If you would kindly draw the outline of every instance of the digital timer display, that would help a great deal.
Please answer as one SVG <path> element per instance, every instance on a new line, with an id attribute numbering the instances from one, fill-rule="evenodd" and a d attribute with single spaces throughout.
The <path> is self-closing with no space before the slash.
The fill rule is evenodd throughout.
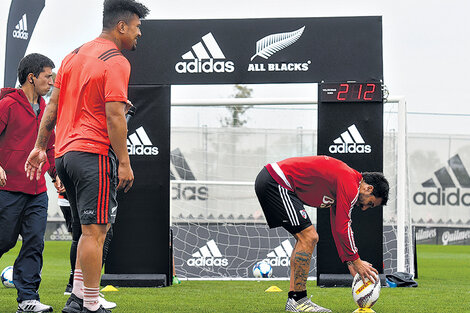
<path id="1" fill-rule="evenodd" d="M 381 83 L 373 82 L 375 83 L 360 83 L 352 82 L 350 83 L 324 83 L 320 84 L 320 101 L 325 102 L 382 102 L 382 89 Z"/>

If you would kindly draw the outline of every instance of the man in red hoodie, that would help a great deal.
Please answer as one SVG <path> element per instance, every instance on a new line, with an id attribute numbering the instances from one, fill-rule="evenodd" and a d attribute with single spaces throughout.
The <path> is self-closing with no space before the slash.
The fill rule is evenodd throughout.
<path id="1" fill-rule="evenodd" d="M 357 207 L 364 211 L 370 208 L 386 204 L 388 199 L 389 185 L 382 173 L 374 172 L 359 173 L 341 161 L 327 156 L 307 156 L 291 158 L 266 165 L 256 178 L 255 190 L 268 224 L 271 228 L 281 226 L 294 236 L 296 243 L 291 256 L 291 262 L 290 289 L 285 309 L 289 312 L 330 312 L 332 311 L 315 304 L 307 296 L 306 286 L 310 265 L 311 257 L 319 237 L 305 210 L 304 205 L 330 210 L 331 229 L 340 259 L 347 264 L 349 270 L 352 275 L 359 273 L 362 279 L 368 278 L 373 281 L 378 273 L 371 264 L 360 259 L 351 227 L 351 213 L 353 208 Z"/>
<path id="2" fill-rule="evenodd" d="M 22 235 L 22 247 L 14 265 L 13 281 L 17 290 L 18 312 L 52 312 L 52 307 L 41 303 L 38 292 L 41 279 L 41 272 L 43 261 L 44 236 L 47 220 L 48 199 L 44 174 L 37 180 L 29 180 L 26 176 L 24 170 L 24 164 L 35 143 L 41 119 L 45 109 L 45 103 L 42 97 L 46 94 L 53 85 L 52 74 L 54 64 L 49 58 L 37 53 L 25 56 L 20 62 L 18 69 L 18 77 L 21 88 L 2 88 L 0 95 L 0 245 L 0 257 L 16 245 L 18 235 Z M 47 166 L 49 174 L 55 183 L 56 175 L 54 157 L 54 134 L 48 142 L 47 150 L 48 162 Z"/>

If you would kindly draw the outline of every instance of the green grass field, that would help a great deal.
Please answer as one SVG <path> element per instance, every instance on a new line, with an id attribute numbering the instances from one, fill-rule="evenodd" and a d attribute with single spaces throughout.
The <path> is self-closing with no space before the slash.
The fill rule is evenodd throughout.
<path id="1" fill-rule="evenodd" d="M 146 312 L 278 312 L 283 312 L 288 290 L 288 281 L 184 281 L 180 284 L 165 288 L 119 288 L 119 292 L 107 292 L 106 299 L 117 302 L 118 306 L 113 313 L 127 312 L 137 313 Z M 383 288 L 379 299 L 373 308 L 377 313 L 421 313 L 470 312 L 470 246 L 449 246 L 419 245 L 418 252 L 419 288 Z M 54 307 L 54 312 L 60 312 L 67 298 L 63 293 L 69 274 L 68 253 L 70 242 L 46 242 L 44 258 L 43 278 L 40 289 L 41 301 Z M 318 288 L 314 280 L 308 283 L 308 293 L 313 296 L 313 301 L 336 312 L 352 312 L 355 308 L 350 288 Z M 0 286 L 0 313 L 15 312 L 17 307 L 16 298 L 16 289 L 10 289 Z M 0 259 L 0 269 L 13 264 L 19 250 L 20 244 Z M 279 286 L 284 292 L 264 292 L 271 285 Z"/>

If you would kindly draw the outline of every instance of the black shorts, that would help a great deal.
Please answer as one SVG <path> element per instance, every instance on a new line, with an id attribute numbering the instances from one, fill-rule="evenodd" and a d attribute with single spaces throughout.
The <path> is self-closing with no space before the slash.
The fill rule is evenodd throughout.
<path id="1" fill-rule="evenodd" d="M 67 196 L 72 210 L 77 210 L 81 225 L 114 223 L 117 211 L 116 189 L 117 187 L 117 159 L 111 149 L 108 156 L 84 152 L 74 151 L 68 152 L 56 159 L 56 170 L 66 190 Z"/>
<path id="2" fill-rule="evenodd" d="M 268 224 L 270 228 L 273 228 L 281 226 L 286 229 L 289 233 L 294 234 L 298 233 L 308 227 L 312 224 L 301 200 L 297 197 L 295 193 L 283 187 L 276 182 L 269 173 L 267 169 L 263 168 L 256 178 L 255 185 L 255 191 L 266 218 Z"/>

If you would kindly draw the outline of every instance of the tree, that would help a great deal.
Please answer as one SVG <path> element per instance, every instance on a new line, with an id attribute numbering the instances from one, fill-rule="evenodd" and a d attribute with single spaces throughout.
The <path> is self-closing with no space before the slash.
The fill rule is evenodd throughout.
<path id="1" fill-rule="evenodd" d="M 221 118 L 221 123 L 223 127 L 241 127 L 248 122 L 243 116 L 246 112 L 253 105 L 242 105 L 238 106 L 226 106 L 230 113 L 230 117 L 226 117 L 222 120 Z M 231 96 L 234 98 L 250 98 L 252 93 L 253 89 L 240 85 L 236 84 L 234 87 L 235 93 Z"/>

